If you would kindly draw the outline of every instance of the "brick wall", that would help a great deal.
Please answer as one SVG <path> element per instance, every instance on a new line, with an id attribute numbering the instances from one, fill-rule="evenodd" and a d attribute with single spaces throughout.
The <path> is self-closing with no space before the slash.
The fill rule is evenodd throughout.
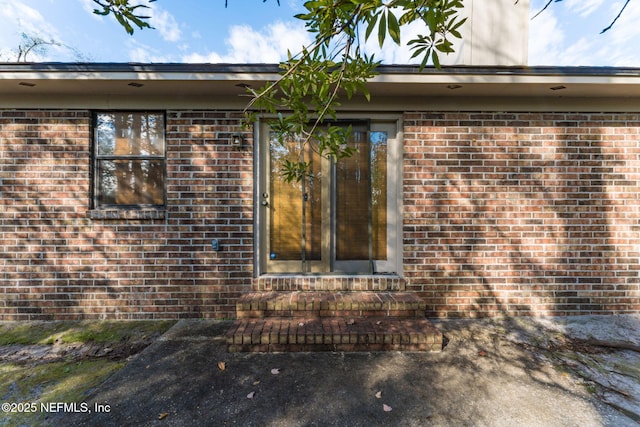
<path id="1" fill-rule="evenodd" d="M 253 273 L 253 165 L 251 149 L 239 151 L 231 147 L 231 135 L 240 132 L 239 113 L 182 111 L 167 113 L 167 210 L 162 212 L 144 211 L 120 215 L 113 211 L 90 211 L 90 111 L 60 111 L 4 110 L 0 115 L 0 320 L 105 318 L 124 319 L 194 317 L 231 317 L 235 315 L 235 299 L 250 284 Z M 223 251 L 213 252 L 210 243 L 215 237 L 221 241 Z"/>
<path id="2" fill-rule="evenodd" d="M 640 312 L 640 143 L 640 114 L 457 113 L 406 113 L 404 119 L 404 286 L 426 298 L 430 317 Z M 232 134 L 240 132 L 241 112 L 167 111 L 167 211 L 116 212 L 91 210 L 90 153 L 91 112 L 83 110 L 0 110 L 0 320 L 105 318 L 122 319 L 197 317 L 225 318 L 235 316 L 235 298 L 253 287 L 253 154 L 251 133 L 244 133 L 249 149 L 237 151 L 231 144 Z M 212 239 L 219 239 L 223 249 L 216 253 L 210 246 Z"/>
<path id="3" fill-rule="evenodd" d="M 640 114 L 623 114 L 461 113 L 411 113 L 405 115 L 404 204 L 404 257 L 407 288 L 420 292 L 428 302 L 428 314 L 432 316 L 543 315 L 562 315 L 596 313 L 620 313 L 640 310 Z"/>

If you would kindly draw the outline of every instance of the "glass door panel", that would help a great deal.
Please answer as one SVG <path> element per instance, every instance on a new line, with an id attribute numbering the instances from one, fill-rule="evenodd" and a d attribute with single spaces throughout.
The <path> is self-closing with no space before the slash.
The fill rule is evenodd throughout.
<path id="1" fill-rule="evenodd" d="M 364 132 L 355 132 L 350 143 L 356 150 L 354 155 L 336 162 L 336 260 L 355 260 L 386 259 L 386 163 L 386 134 L 379 132 L 368 133 Z"/>
<path id="2" fill-rule="evenodd" d="M 373 257 L 376 260 L 387 260 L 388 236 L 388 232 L 387 209 L 389 193 L 388 188 L 387 163 L 388 165 L 387 146 L 388 136 L 387 132 L 379 131 L 372 131 L 369 134 L 370 147 L 371 189 Z"/>
<path id="3" fill-rule="evenodd" d="M 350 145 L 357 151 L 351 157 L 339 160 L 336 165 L 335 240 L 335 270 L 346 272 L 375 272 L 376 262 L 387 260 L 387 132 L 373 131 L 371 132 L 354 132 Z"/>
<path id="4" fill-rule="evenodd" d="M 366 137 L 366 133 L 360 132 L 354 132 L 353 139 L 348 144 L 357 151 L 350 157 L 341 159 L 336 165 L 336 260 L 369 260 L 369 220 L 370 216 L 369 195 L 369 181 L 370 169 L 368 163 L 368 153 Z"/>
<path id="5" fill-rule="evenodd" d="M 398 271 L 398 248 L 401 244 L 398 189 L 401 184 L 400 177 L 402 152 L 396 136 L 395 122 L 371 122 L 368 127 L 361 122 L 353 128 L 349 144 L 356 150 L 351 157 L 333 161 L 322 157 L 307 144 L 293 138 L 282 145 L 268 129 L 268 125 L 264 125 L 268 149 L 263 156 L 261 174 L 264 184 L 260 191 L 263 219 L 261 227 L 261 263 L 266 273 L 329 273 L 366 274 Z M 298 181 L 286 182 L 283 164 L 287 161 L 296 163 L 302 160 L 310 163 L 310 175 Z"/>
<path id="6" fill-rule="evenodd" d="M 270 200 L 269 259 L 274 263 L 285 261 L 295 261 L 300 269 L 300 264 L 311 261 L 320 261 L 321 257 L 322 198 L 321 157 L 307 146 L 303 150 L 300 141 L 292 140 L 286 142 L 285 146 L 281 145 L 273 136 L 270 140 Z M 287 182 L 283 176 L 283 163 L 287 160 L 292 162 L 307 161 L 311 163 L 311 176 L 298 181 Z"/>

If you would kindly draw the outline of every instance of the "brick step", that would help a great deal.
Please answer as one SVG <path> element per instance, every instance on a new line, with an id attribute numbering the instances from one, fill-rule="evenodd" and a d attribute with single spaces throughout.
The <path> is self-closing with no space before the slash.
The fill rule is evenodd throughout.
<path id="1" fill-rule="evenodd" d="M 441 351 L 444 337 L 426 318 L 383 318 L 360 318 L 356 319 L 340 318 L 282 318 L 242 319 L 236 320 L 226 336 L 229 352 L 283 352 L 342 351 L 346 352 L 369 351 Z"/>
<path id="2" fill-rule="evenodd" d="M 344 292 L 357 291 L 406 291 L 406 285 L 405 280 L 395 275 L 378 274 L 372 275 L 302 275 L 280 274 L 270 274 L 268 275 L 263 275 L 255 279 L 253 285 L 255 291 L 340 291 Z"/>
<path id="3" fill-rule="evenodd" d="M 236 314 L 238 319 L 274 317 L 304 317 L 309 318 L 332 317 L 346 317 L 350 318 L 371 317 L 395 317 L 400 318 L 425 317 L 426 303 L 414 293 L 404 292 L 297 292 L 253 292 L 241 296 L 237 303 Z"/>

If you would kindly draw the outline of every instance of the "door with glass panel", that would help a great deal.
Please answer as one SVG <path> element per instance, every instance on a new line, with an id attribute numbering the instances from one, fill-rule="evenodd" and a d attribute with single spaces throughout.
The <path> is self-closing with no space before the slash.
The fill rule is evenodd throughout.
<path id="1" fill-rule="evenodd" d="M 262 126 L 266 149 L 262 161 L 261 221 L 263 225 L 262 240 L 262 269 L 269 273 L 367 273 L 396 272 L 398 239 L 398 184 L 400 164 L 400 148 L 397 142 L 395 122 L 351 122 L 344 125 L 353 127 L 347 144 L 355 150 L 352 156 L 335 161 L 320 156 L 314 149 L 313 144 L 304 144 L 301 139 L 291 137 L 282 144 L 269 131 L 268 126 Z M 283 166 L 286 161 L 295 162 L 302 161 L 310 163 L 308 173 L 300 180 L 286 181 Z"/>

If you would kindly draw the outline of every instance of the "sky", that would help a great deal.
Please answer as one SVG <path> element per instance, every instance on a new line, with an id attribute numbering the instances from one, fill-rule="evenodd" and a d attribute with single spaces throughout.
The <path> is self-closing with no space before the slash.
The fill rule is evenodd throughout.
<path id="1" fill-rule="evenodd" d="M 96 4 L 91 0 L 0 0 L 0 62 L 14 62 L 23 34 L 56 43 L 39 52 L 30 52 L 27 61 L 84 62 L 206 63 L 275 63 L 285 59 L 288 51 L 295 53 L 311 42 L 313 36 L 306 32 L 303 22 L 293 17 L 303 11 L 303 0 L 281 0 L 278 7 L 276 0 L 229 0 L 227 9 L 224 0 L 156 0 L 148 11 L 154 29 L 136 30 L 133 36 L 128 35 L 112 16 L 103 17 L 91 13 Z M 544 65 L 617 66 L 640 67 L 640 0 L 632 0 L 613 28 L 602 35 L 600 31 L 610 24 L 624 4 L 624 0 L 564 0 L 553 4 L 529 23 L 529 65 Z M 385 63 L 409 63 L 410 53 L 389 43 L 375 53 Z M 542 9 L 548 0 L 531 0 L 531 17 Z M 143 4 L 149 0 L 132 0 Z"/>

